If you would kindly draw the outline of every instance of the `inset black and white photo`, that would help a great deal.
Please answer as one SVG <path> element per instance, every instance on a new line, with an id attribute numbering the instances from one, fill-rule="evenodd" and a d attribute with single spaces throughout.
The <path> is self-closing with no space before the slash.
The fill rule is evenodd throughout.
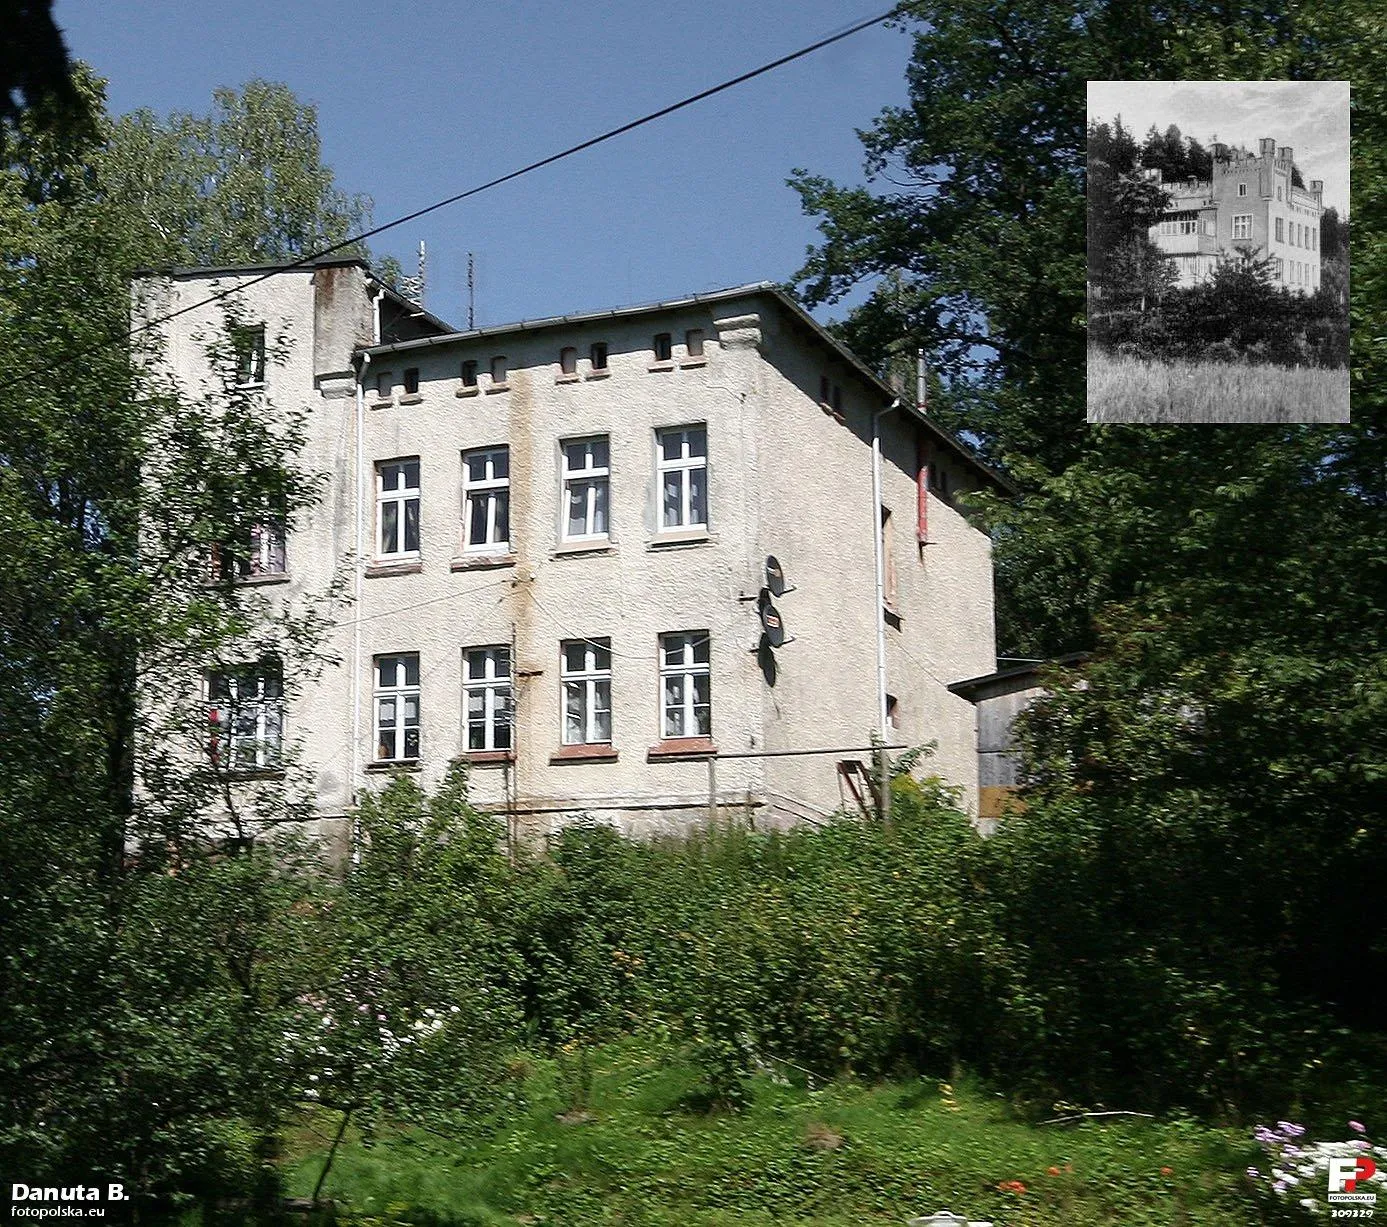
<path id="1" fill-rule="evenodd" d="M 1349 418 L 1349 86 L 1348 82 L 1092 81 L 1088 83 L 1087 155 L 1088 358 L 1087 415 L 1089 422 L 1347 422 Z"/>

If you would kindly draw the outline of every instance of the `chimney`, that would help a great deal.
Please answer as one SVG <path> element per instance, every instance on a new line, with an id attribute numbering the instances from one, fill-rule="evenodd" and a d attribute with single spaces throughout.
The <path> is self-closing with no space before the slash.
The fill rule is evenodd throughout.
<path id="1" fill-rule="evenodd" d="M 1260 138 L 1259 147 L 1259 156 L 1270 156 L 1274 155 L 1275 141 L 1273 137 Z"/>
<path id="2" fill-rule="evenodd" d="M 1317 201 L 1322 198 L 1323 188 L 1323 180 L 1310 180 L 1310 189 Z"/>
<path id="3" fill-rule="evenodd" d="M 1281 147 L 1278 151 L 1277 155 L 1279 160 L 1289 162 L 1293 162 L 1293 147 Z"/>

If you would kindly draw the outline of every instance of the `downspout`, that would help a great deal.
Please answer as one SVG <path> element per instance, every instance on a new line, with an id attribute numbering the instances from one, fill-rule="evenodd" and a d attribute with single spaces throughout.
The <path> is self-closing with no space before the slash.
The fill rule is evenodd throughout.
<path id="1" fill-rule="evenodd" d="M 364 388 L 371 355 L 364 352 L 356 377 L 355 505 L 353 664 L 352 684 L 353 710 L 351 791 L 354 805 L 359 799 L 358 790 L 361 778 L 362 690 L 362 603 L 364 595 L 364 509 L 363 488 L 365 407 Z M 353 861 L 359 860 L 359 820 L 354 816 L 352 837 Z"/>
<path id="2" fill-rule="evenodd" d="M 880 743 L 879 782 L 879 801 L 883 823 L 890 822 L 889 767 L 886 753 L 887 729 L 886 630 L 884 606 L 884 536 L 882 520 L 882 489 L 880 423 L 885 416 L 898 408 L 901 403 L 898 396 L 889 406 L 874 413 L 872 423 L 873 537 L 875 561 L 875 613 L 877 632 L 876 658 L 878 714 L 878 738 Z"/>

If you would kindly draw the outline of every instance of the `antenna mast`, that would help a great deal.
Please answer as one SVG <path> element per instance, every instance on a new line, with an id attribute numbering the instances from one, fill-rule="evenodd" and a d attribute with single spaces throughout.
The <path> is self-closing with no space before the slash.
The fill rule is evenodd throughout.
<path id="1" fill-rule="evenodd" d="M 472 330 L 475 326 L 475 289 L 474 254 L 469 250 L 468 255 L 468 272 L 467 276 L 468 296 L 468 329 Z"/>

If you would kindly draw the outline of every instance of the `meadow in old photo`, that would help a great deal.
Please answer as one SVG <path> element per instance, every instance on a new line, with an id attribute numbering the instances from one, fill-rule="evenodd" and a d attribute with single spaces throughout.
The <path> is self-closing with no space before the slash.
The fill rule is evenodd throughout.
<path id="1" fill-rule="evenodd" d="M 1088 360 L 1087 415 L 1089 422 L 1346 422 L 1349 418 L 1348 343 L 1349 333 L 1348 82 L 1090 82 L 1088 87 Z"/>

